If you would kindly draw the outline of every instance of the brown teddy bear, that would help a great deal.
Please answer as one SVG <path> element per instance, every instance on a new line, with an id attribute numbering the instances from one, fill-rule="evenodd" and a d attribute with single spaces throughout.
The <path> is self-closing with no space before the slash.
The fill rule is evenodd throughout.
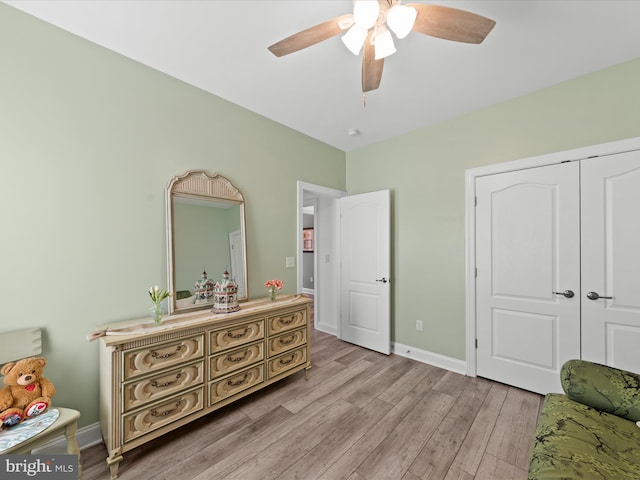
<path id="1" fill-rule="evenodd" d="M 0 421 L 3 429 L 17 424 L 24 419 L 38 415 L 44 412 L 51 403 L 51 399 L 55 394 L 55 387 L 51 382 L 42 376 L 43 369 L 47 362 L 44 357 L 37 358 L 27 358 L 5 364 L 0 371 L 4 376 L 5 387 L 0 390 Z"/>

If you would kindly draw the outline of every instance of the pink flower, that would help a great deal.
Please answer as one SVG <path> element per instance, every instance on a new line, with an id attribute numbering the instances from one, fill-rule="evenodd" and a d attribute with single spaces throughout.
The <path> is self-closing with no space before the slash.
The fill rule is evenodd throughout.
<path id="1" fill-rule="evenodd" d="M 273 279 L 266 281 L 264 285 L 267 289 L 271 289 L 273 288 L 277 290 L 281 290 L 284 286 L 284 282 L 281 280 L 276 279 Z"/>

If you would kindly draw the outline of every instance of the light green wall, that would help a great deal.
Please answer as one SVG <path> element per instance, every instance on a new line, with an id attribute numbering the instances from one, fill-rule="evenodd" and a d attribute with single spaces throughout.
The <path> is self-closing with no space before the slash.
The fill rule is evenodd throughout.
<path id="1" fill-rule="evenodd" d="M 351 194 L 388 188 L 392 190 L 393 305 L 392 334 L 395 341 L 458 359 L 465 359 L 464 169 L 640 136 L 640 58 L 611 68 L 588 75 L 494 106 L 355 151 L 347 153 L 347 189 Z M 424 321 L 424 331 L 415 332 L 415 322 L 418 318 Z"/>
<path id="2" fill-rule="evenodd" d="M 44 355 L 50 360 L 45 372 L 58 389 L 54 402 L 81 410 L 81 426 L 98 421 L 97 342 L 90 343 L 84 338 L 96 325 L 148 315 L 150 303 L 147 291 L 150 285 L 167 286 L 164 189 L 171 178 L 190 169 L 203 169 L 225 175 L 245 196 L 250 296 L 266 295 L 262 282 L 272 277 L 285 280 L 285 293 L 296 291 L 295 269 L 285 269 L 285 256 L 296 255 L 296 180 L 345 190 L 345 153 L 35 19 L 0 2 L 0 237 L 0 332 L 36 326 L 45 328 Z"/>

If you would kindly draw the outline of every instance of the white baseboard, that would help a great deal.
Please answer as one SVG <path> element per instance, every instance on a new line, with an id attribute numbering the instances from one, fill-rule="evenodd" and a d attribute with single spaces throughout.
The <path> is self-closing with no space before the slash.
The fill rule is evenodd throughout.
<path id="1" fill-rule="evenodd" d="M 324 333 L 330 334 L 336 336 L 337 336 L 337 329 L 336 327 L 332 325 L 320 324 L 314 324 L 315 329 Z"/>
<path id="2" fill-rule="evenodd" d="M 100 428 L 100 424 L 98 422 L 78 429 L 76 436 L 78 444 L 81 451 L 82 450 L 94 446 L 103 442 Z M 33 450 L 33 453 L 40 453 L 44 452 L 49 453 L 66 453 L 66 439 L 63 434 L 55 439 Z"/>
<path id="3" fill-rule="evenodd" d="M 463 375 L 467 375 L 467 366 L 466 361 L 461 360 L 420 349 L 414 347 L 394 342 L 392 344 L 392 353 L 418 361 L 458 373 Z"/>

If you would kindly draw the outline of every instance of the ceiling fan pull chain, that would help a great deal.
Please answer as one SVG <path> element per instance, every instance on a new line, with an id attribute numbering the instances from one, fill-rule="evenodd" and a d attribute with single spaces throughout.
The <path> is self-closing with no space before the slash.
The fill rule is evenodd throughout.
<path id="1" fill-rule="evenodd" d="M 363 93 L 362 98 L 363 104 L 363 108 L 366 108 L 366 94 Z"/>

